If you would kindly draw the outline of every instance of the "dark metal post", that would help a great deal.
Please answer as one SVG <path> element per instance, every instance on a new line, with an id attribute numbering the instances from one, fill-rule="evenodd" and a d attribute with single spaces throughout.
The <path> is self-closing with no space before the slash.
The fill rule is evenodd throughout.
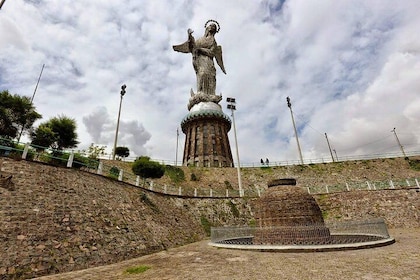
<path id="1" fill-rule="evenodd" d="M 390 132 L 393 132 L 395 136 L 397 142 L 401 150 L 404 157 L 405 159 L 406 157 L 406 155 L 402 145 L 401 144 L 398 137 L 396 133 L 396 128 L 395 128 Z"/>
<path id="2" fill-rule="evenodd" d="M 34 90 L 33 94 L 31 98 L 30 103 L 32 106 L 34 98 L 40 81 L 43 71 L 43 70 L 45 66 L 45 64 L 43 64 L 40 74 L 37 81 L 36 86 Z M 26 121 L 25 123 L 22 127 L 17 141 L 19 144 L 22 135 L 23 133 L 23 131 L 26 125 Z M 0 9 L 1 7 L 1 6 L 4 2 L 4 1 L 0 4 Z"/>
<path id="3" fill-rule="evenodd" d="M 126 86 L 125 84 L 121 86 L 120 99 L 119 110 L 117 122 L 116 132 L 114 142 L 113 154 L 113 158 L 111 159 L 115 160 L 116 152 L 117 141 L 118 137 L 119 125 L 120 120 L 121 108 L 123 97 L 125 95 L 126 91 L 125 92 Z"/>
<path id="4" fill-rule="evenodd" d="M 177 127 L 176 133 L 177 133 L 176 148 L 176 155 L 175 162 L 175 166 L 177 166 L 178 156 L 178 142 L 179 134 L 179 130 Z"/>
<path id="5" fill-rule="evenodd" d="M 296 139 L 297 143 L 298 150 L 302 166 L 304 163 L 301 150 L 300 144 L 298 138 L 297 130 L 296 127 L 292 110 L 291 102 L 289 97 L 287 97 L 286 100 L 287 100 L 287 104 L 290 110 L 292 121 L 294 129 Z"/>
<path id="6" fill-rule="evenodd" d="M 335 156 L 337 162 L 338 162 L 338 158 L 337 153 L 335 149 L 333 149 Z"/>
<path id="7" fill-rule="evenodd" d="M 0 5 L 0 9 L 1 9 L 6 0 L 1 0 Z"/>
<path id="8" fill-rule="evenodd" d="M 235 143 L 236 147 L 237 163 L 238 182 L 239 188 L 239 194 L 241 198 L 244 194 L 243 194 L 241 178 L 240 165 L 239 152 L 237 138 L 236 131 L 236 127 L 234 115 L 234 111 L 236 110 L 236 102 L 235 98 L 229 98 L 228 96 L 227 101 L 228 103 L 227 108 L 231 110 L 233 124 L 234 132 Z"/>
<path id="9" fill-rule="evenodd" d="M 331 156 L 333 162 L 335 162 L 331 148 L 327 135 L 327 133 L 325 133 L 325 135 L 329 149 Z"/>

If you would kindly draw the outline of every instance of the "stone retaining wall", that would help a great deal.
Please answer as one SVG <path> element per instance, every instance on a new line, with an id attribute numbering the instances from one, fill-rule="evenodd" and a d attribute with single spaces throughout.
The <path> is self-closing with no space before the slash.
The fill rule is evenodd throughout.
<path id="1" fill-rule="evenodd" d="M 13 190 L 10 185 L 0 187 L 0 244 L 2 249 L 0 253 L 0 279 L 24 279 L 37 276 L 86 268 L 120 261 L 204 239 L 206 235 L 205 229 L 214 224 L 220 225 L 224 223 L 234 224 L 236 220 L 244 222 L 250 218 L 249 209 L 243 208 L 237 201 L 229 199 L 221 199 L 209 202 L 205 200 L 170 198 L 131 186 L 105 177 L 76 170 L 49 166 L 37 163 L 0 158 L 0 173 L 6 177 L 12 176 Z"/>
<path id="2" fill-rule="evenodd" d="M 362 220 L 379 217 L 384 218 L 386 223 L 389 228 L 420 228 L 420 192 L 418 188 L 405 189 L 393 189 L 377 191 L 371 190 L 372 191 L 365 190 L 317 195 L 313 195 L 322 210 L 325 221 L 356 220 Z"/>

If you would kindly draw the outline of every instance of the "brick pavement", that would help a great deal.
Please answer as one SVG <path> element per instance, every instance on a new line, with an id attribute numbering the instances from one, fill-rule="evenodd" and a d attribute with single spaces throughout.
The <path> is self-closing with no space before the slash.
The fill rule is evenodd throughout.
<path id="1" fill-rule="evenodd" d="M 390 230 L 390 235 L 396 239 L 395 244 L 379 248 L 336 252 L 299 253 L 276 253 L 244 251 L 214 248 L 209 246 L 207 241 L 203 241 L 157 253 L 122 262 L 105 266 L 67 273 L 36 278 L 40 280 L 87 279 L 91 280 L 124 279 L 311 279 L 315 280 L 320 279 L 398 279 L 411 280 L 420 279 L 420 228 L 414 229 L 396 229 Z M 150 267 L 147 271 L 139 274 L 124 274 L 127 268 L 142 265 L 146 265 Z"/>

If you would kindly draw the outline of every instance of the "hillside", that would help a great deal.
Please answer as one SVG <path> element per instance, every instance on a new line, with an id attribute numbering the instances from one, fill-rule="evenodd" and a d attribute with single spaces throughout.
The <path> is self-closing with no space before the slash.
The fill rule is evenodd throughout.
<path id="1" fill-rule="evenodd" d="M 241 175 L 242 185 L 245 190 L 265 189 L 268 181 L 279 178 L 295 178 L 300 186 L 306 187 L 332 185 L 344 185 L 347 183 L 363 183 L 367 181 L 377 181 L 404 180 L 408 178 L 420 178 L 420 157 L 407 159 L 395 158 L 353 161 L 332 163 L 301 165 L 243 168 L 241 170 Z M 182 169 L 185 176 L 185 180 L 178 182 L 174 182 L 166 173 L 162 178 L 153 180 L 157 186 L 181 186 L 185 188 L 202 188 L 218 190 L 233 189 L 237 189 L 238 183 L 237 168 L 209 168 L 187 167 L 177 167 Z M 131 173 L 130 163 L 118 161 L 104 161 L 106 165 L 122 168 Z"/>

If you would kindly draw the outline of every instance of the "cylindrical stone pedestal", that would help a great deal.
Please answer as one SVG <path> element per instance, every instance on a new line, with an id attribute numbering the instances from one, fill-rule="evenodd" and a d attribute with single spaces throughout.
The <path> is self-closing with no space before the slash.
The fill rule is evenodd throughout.
<path id="1" fill-rule="evenodd" d="M 219 105 L 212 102 L 202 102 L 195 105 L 184 118 L 181 123 L 182 132 L 186 134 L 183 158 L 183 166 L 189 166 L 212 167 L 233 167 L 233 161 L 227 132 L 231 129 L 231 122 L 228 116 L 225 115 Z"/>

